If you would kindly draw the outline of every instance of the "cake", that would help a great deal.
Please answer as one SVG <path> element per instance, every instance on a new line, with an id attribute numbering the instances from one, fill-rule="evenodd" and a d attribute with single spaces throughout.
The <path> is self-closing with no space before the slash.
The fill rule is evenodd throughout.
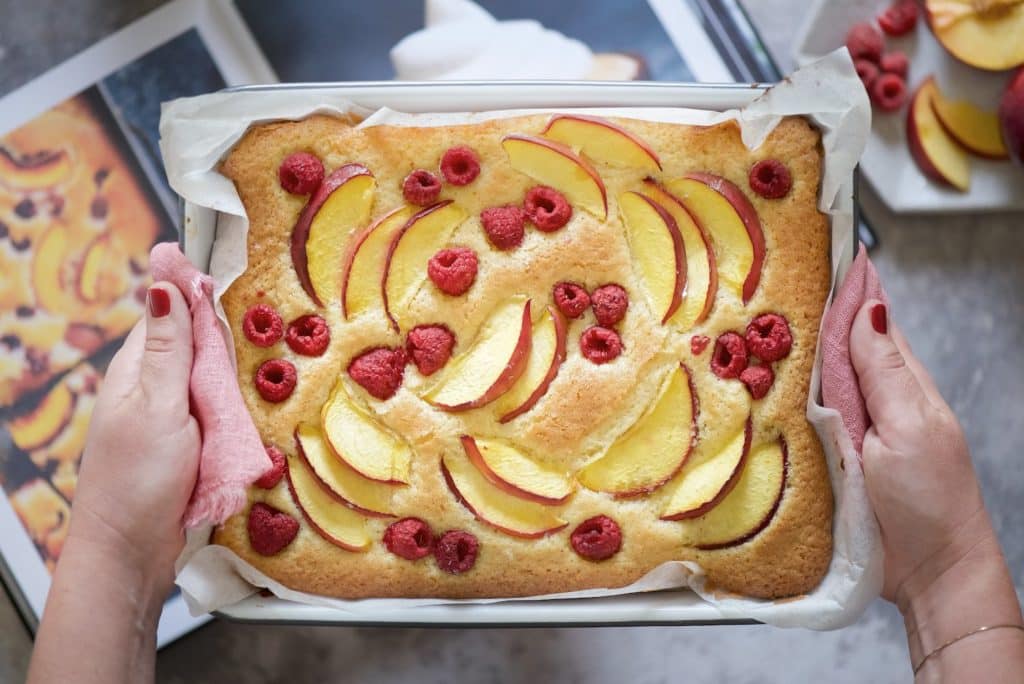
<path id="1" fill-rule="evenodd" d="M 515 597 L 630 584 L 664 561 L 699 562 L 712 588 L 752 597 L 790 597 L 813 590 L 832 559 L 832 496 L 823 449 L 805 414 L 819 325 L 829 286 L 829 222 L 816 208 L 823 160 L 819 132 L 802 117 L 786 117 L 756 150 L 746 149 L 735 121 L 704 127 L 569 114 L 516 116 L 448 126 L 356 126 L 355 120 L 321 115 L 253 126 L 225 157 L 219 170 L 235 184 L 248 216 L 247 267 L 221 298 L 236 352 L 239 385 L 274 466 L 250 489 L 249 506 L 217 528 L 211 540 L 291 589 L 333 597 Z"/>

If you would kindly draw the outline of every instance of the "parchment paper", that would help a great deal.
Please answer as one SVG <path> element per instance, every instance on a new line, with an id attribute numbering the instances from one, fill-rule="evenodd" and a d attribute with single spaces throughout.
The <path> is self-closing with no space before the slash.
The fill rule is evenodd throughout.
<path id="1" fill-rule="evenodd" d="M 161 148 L 171 186 L 193 206 L 216 210 L 216 233 L 211 245 L 210 225 L 188 224 L 185 233 L 186 254 L 216 277 L 215 303 L 223 320 L 219 297 L 246 266 L 247 219 L 241 202 L 231 182 L 216 172 L 216 164 L 252 123 L 283 119 L 299 119 L 314 113 L 356 113 L 367 118 L 359 125 L 445 125 L 552 110 L 520 110 L 467 114 L 406 114 L 388 110 L 369 111 L 329 90 L 310 89 L 215 94 L 166 102 L 161 117 Z M 829 629 L 851 624 L 880 591 L 882 579 L 882 552 L 877 524 L 866 495 L 860 463 L 838 414 L 817 404 L 820 391 L 820 353 L 818 349 L 806 410 L 823 443 L 835 498 L 833 561 L 823 582 L 808 596 L 777 601 L 764 601 L 723 594 L 706 585 L 702 571 L 694 562 L 665 562 L 629 587 L 575 592 L 512 600 L 596 597 L 689 586 L 727 618 L 751 618 L 779 626 Z M 578 111 L 677 123 L 710 124 L 735 118 L 741 126 L 743 142 L 753 150 L 787 114 L 811 117 L 822 131 L 825 159 L 819 208 L 831 217 L 833 286 L 853 254 L 853 172 L 870 131 L 870 106 L 845 49 L 800 69 L 743 109 L 724 112 L 668 108 L 603 108 Z M 393 610 L 438 603 L 490 603 L 503 600 L 386 599 L 340 600 L 290 590 L 255 569 L 224 547 L 208 545 L 210 528 L 189 531 L 187 547 L 178 560 L 177 582 L 195 615 L 235 603 L 264 586 L 283 599 L 370 616 Z"/>

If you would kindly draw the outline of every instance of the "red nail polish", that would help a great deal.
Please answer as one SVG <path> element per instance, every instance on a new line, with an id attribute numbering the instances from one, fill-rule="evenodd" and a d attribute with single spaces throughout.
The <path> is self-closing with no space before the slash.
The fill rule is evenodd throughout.
<path id="1" fill-rule="evenodd" d="M 149 308 L 151 315 L 155 318 L 160 318 L 166 316 L 170 311 L 171 305 L 169 295 L 165 289 L 155 287 L 149 289 L 148 295 L 149 303 Z"/>
<path id="2" fill-rule="evenodd" d="M 877 304 L 870 310 L 870 318 L 872 326 L 877 333 L 882 334 L 886 334 L 888 329 L 887 312 L 886 304 Z"/>

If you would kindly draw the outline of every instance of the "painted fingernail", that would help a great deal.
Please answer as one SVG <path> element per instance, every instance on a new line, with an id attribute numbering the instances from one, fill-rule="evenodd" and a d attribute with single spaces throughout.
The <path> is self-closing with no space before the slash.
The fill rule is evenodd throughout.
<path id="1" fill-rule="evenodd" d="M 877 333 L 882 334 L 886 334 L 888 329 L 887 312 L 887 308 L 885 304 L 878 303 L 872 307 L 870 313 L 870 318 L 872 326 Z"/>
<path id="2" fill-rule="evenodd" d="M 148 290 L 149 309 L 151 314 L 154 318 L 160 318 L 166 316 L 170 311 L 171 305 L 169 295 L 165 289 L 154 287 Z"/>

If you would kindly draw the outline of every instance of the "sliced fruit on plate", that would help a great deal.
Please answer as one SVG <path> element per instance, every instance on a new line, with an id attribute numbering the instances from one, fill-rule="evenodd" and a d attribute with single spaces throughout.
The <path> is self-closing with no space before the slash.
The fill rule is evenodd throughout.
<path id="1" fill-rule="evenodd" d="M 746 304 L 752 297 L 759 283 L 765 256 L 765 241 L 758 214 L 745 195 L 736 185 L 721 177 L 705 173 L 692 173 L 683 178 L 666 183 L 666 190 L 679 200 L 711 238 L 718 270 L 719 281 Z"/>
<path id="2" fill-rule="evenodd" d="M 388 251 L 396 231 L 402 228 L 415 212 L 413 207 L 404 206 L 393 210 L 378 219 L 353 239 L 353 245 L 348 254 L 343 268 L 342 285 L 342 311 L 346 319 L 351 319 L 368 310 L 380 310 L 384 308 L 381 283 L 385 267 Z"/>
<path id="3" fill-rule="evenodd" d="M 75 396 L 65 384 L 59 384 L 47 393 L 42 400 L 31 412 L 10 421 L 9 430 L 13 443 L 22 450 L 27 452 L 47 445 L 56 438 L 72 418 L 75 404 Z"/>
<path id="4" fill-rule="evenodd" d="M 687 274 L 687 263 L 681 234 L 674 218 L 662 205 L 650 197 L 636 192 L 628 191 L 619 196 L 619 207 L 621 211 L 633 264 L 642 284 L 652 311 L 663 324 L 672 318 L 681 305 L 683 292 L 686 288 Z"/>
<path id="5" fill-rule="evenodd" d="M 684 544 L 691 545 L 703 550 L 712 550 L 736 546 L 750 540 L 769 525 L 779 506 L 786 486 L 788 459 L 785 441 L 781 440 L 759 445 L 751 450 L 739 480 L 728 495 L 716 506 L 700 517 L 680 521 Z"/>
<path id="6" fill-rule="evenodd" d="M 338 457 L 324 439 L 321 429 L 313 424 L 303 423 L 296 428 L 294 434 L 298 454 L 323 486 L 329 490 L 341 501 L 355 510 L 365 515 L 377 517 L 390 517 L 391 497 L 395 488 L 388 484 L 370 480 L 358 473 Z"/>
<path id="7" fill-rule="evenodd" d="M 941 184 L 966 192 L 970 184 L 970 169 L 967 154 L 947 132 L 942 126 L 932 105 L 933 98 L 939 92 L 933 77 L 929 77 L 918 89 L 914 95 L 907 113 L 907 138 L 911 154 L 923 174 Z"/>
<path id="8" fill-rule="evenodd" d="M 27 191 L 45 189 L 59 184 L 71 176 L 72 166 L 70 155 L 64 150 L 52 150 L 39 152 L 26 158 L 13 153 L 5 147 L 0 146 L 0 185 L 4 185 L 14 190 Z"/>
<path id="9" fill-rule="evenodd" d="M 523 373 L 530 355 L 532 344 L 532 325 L 529 299 L 516 295 L 499 305 L 483 325 L 475 340 L 466 351 L 449 362 L 438 381 L 423 395 L 427 401 L 443 410 L 455 412 L 481 407 L 495 400 L 511 388 Z"/>
<path id="10" fill-rule="evenodd" d="M 396 484 L 407 484 L 409 480 L 413 449 L 400 437 L 383 425 L 369 412 L 357 404 L 348 391 L 343 381 L 339 380 L 321 411 L 321 424 L 324 438 L 336 455 L 357 473 L 366 478 L 380 482 Z"/>
<path id="11" fill-rule="evenodd" d="M 343 247 L 350 232 L 368 223 L 377 183 L 370 171 L 362 164 L 346 164 L 328 175 L 313 194 L 300 214 L 291 234 L 291 255 L 295 271 L 302 287 L 319 307 L 340 296 L 341 270 Z"/>
<path id="12" fill-rule="evenodd" d="M 728 440 L 722 449 L 711 453 L 702 458 L 691 458 L 675 479 L 678 484 L 666 509 L 661 518 L 665 520 L 679 520 L 701 516 L 719 504 L 732 489 L 738 481 L 749 453 L 752 429 L 749 416 L 744 427 Z"/>
<path id="13" fill-rule="evenodd" d="M 567 523 L 555 515 L 548 506 L 528 501 L 505 492 L 491 484 L 470 462 L 464 454 L 447 453 L 441 461 L 441 470 L 446 482 L 454 495 L 478 520 L 512 536 L 523 538 L 539 538 L 553 533 L 565 527 Z"/>
<path id="14" fill-rule="evenodd" d="M 1020 0 L 925 0 L 925 8 L 932 31 L 940 44 L 956 58 L 972 66 L 982 69 L 997 71 L 1011 68 L 1024 63 L 1024 3 Z"/>
<path id="15" fill-rule="evenodd" d="M 526 365 L 519 379 L 494 404 L 500 423 L 506 423 L 527 412 L 544 396 L 558 372 L 567 355 L 567 322 L 559 310 L 550 304 L 542 315 L 539 321 L 533 324 L 531 348 Z"/>
<path id="16" fill-rule="evenodd" d="M 393 236 L 388 248 L 381 283 L 384 310 L 396 331 L 406 328 L 407 308 L 427 277 L 427 265 L 431 257 L 448 243 L 454 231 L 467 217 L 465 210 L 448 200 L 444 200 L 414 213 Z"/>
<path id="17" fill-rule="evenodd" d="M 575 489 L 569 474 L 543 466 L 519 450 L 501 441 L 477 439 L 464 434 L 461 439 L 466 456 L 481 474 L 493 485 L 514 496 L 546 505 L 557 505 L 565 502 Z"/>
<path id="18" fill-rule="evenodd" d="M 698 404 L 688 369 L 681 364 L 670 372 L 650 407 L 601 457 L 585 466 L 578 474 L 579 482 L 589 489 L 610 493 L 618 497 L 628 497 L 647 493 L 659 487 L 675 476 L 684 465 L 696 440 Z"/>
<path id="19" fill-rule="evenodd" d="M 612 165 L 645 169 L 652 172 L 661 171 L 661 165 L 658 156 L 650 146 L 637 136 L 620 126 L 602 118 L 579 114 L 552 116 L 542 135 L 547 138 L 561 142 L 597 161 Z"/>
<path id="20" fill-rule="evenodd" d="M 931 104 L 940 123 L 949 135 L 971 153 L 987 158 L 1004 159 L 1009 156 L 1001 134 L 997 113 L 983 110 L 966 100 L 948 100 L 937 88 L 932 95 Z"/>
<path id="21" fill-rule="evenodd" d="M 301 458 L 295 455 L 288 455 L 286 473 L 289 489 L 295 502 L 314 531 L 329 542 L 346 550 L 357 552 L 367 550 L 371 544 L 371 539 L 366 530 L 365 518 L 351 509 L 324 487 Z"/>
<path id="22" fill-rule="evenodd" d="M 605 186 L 600 176 L 589 162 L 583 159 L 569 147 L 557 141 L 517 134 L 505 136 L 502 144 L 512 167 L 545 185 L 552 187 L 566 195 L 571 203 L 582 208 L 603 220 L 607 215 L 607 200 Z"/>
<path id="23" fill-rule="evenodd" d="M 668 211 L 675 221 L 683 242 L 686 261 L 685 289 L 681 306 L 669 321 L 679 332 L 685 332 L 708 317 L 713 305 L 719 284 L 714 252 L 705 232 L 685 206 L 659 183 L 649 176 L 644 181 L 643 193 L 657 202 Z"/>

